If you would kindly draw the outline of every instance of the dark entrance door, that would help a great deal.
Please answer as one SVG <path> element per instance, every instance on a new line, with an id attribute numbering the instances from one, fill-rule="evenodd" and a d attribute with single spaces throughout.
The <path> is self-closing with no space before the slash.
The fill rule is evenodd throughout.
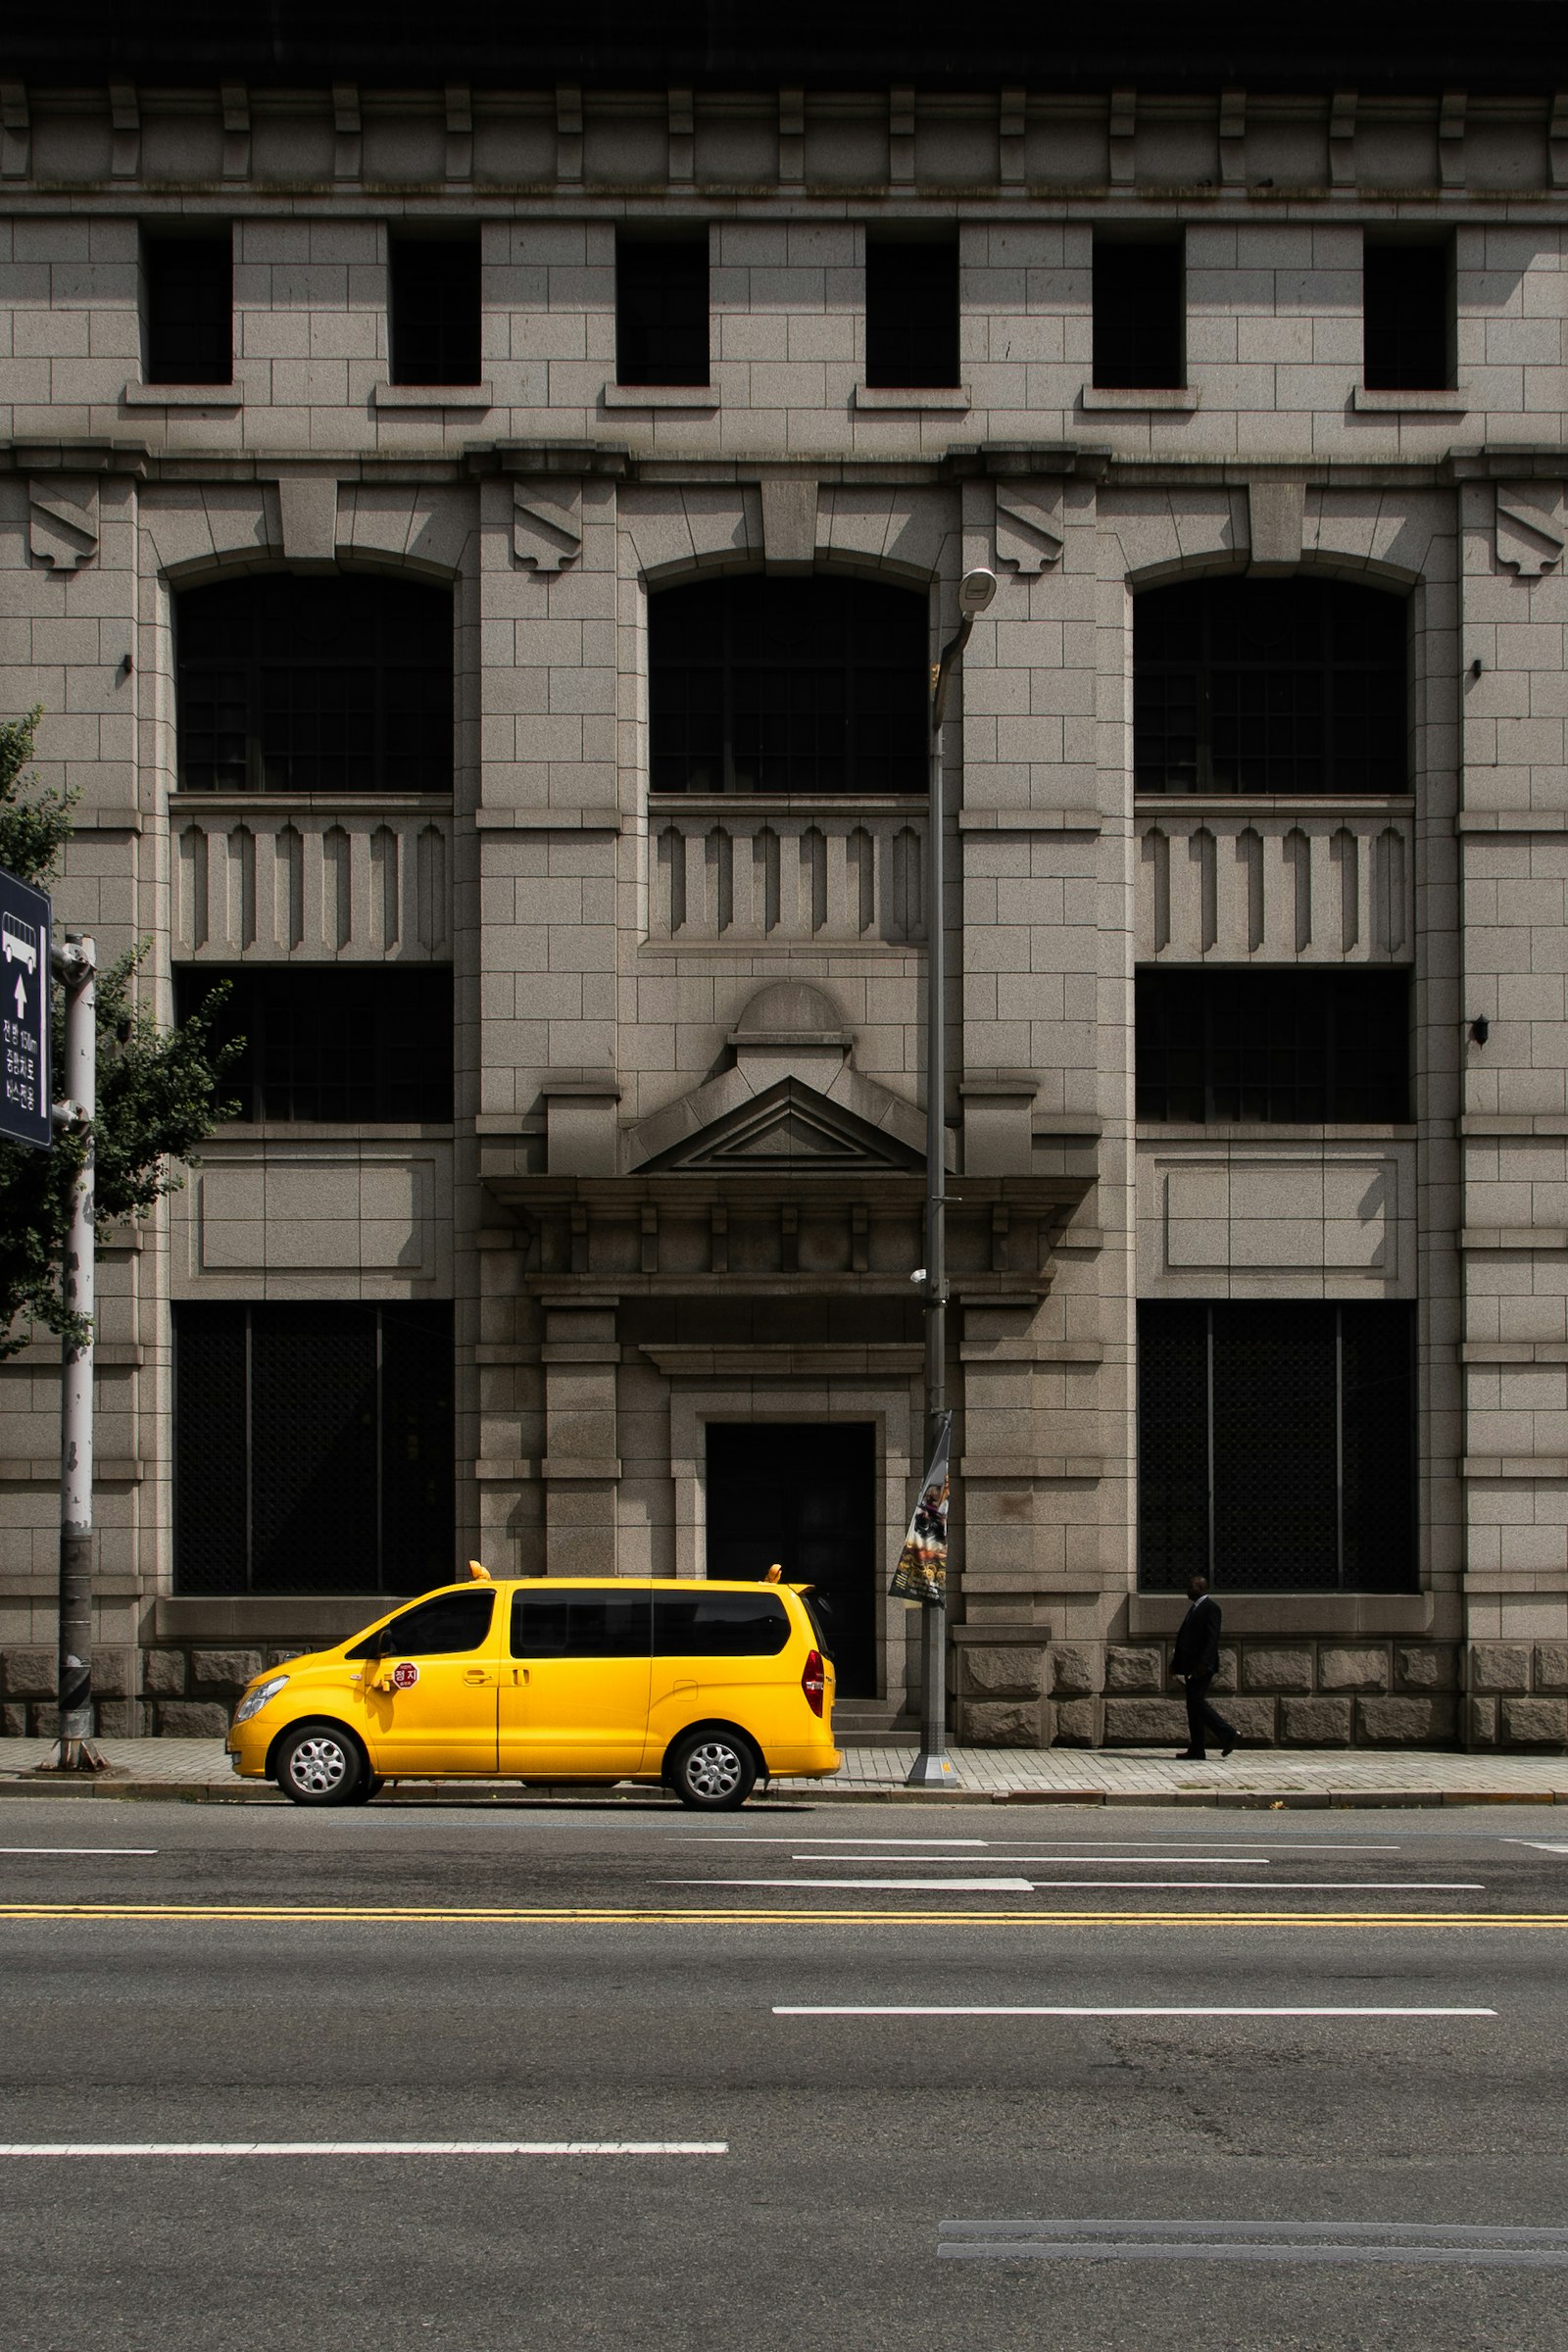
<path id="1" fill-rule="evenodd" d="M 824 1614 L 836 1665 L 839 1696 L 876 1696 L 876 1621 L 877 1595 L 874 1493 L 874 1428 L 869 1424 L 708 1423 L 707 1430 L 708 1506 L 707 1570 L 711 1578 L 762 1578 L 773 1561 L 781 1562 L 785 1581 L 812 1584 L 827 1605 Z"/>

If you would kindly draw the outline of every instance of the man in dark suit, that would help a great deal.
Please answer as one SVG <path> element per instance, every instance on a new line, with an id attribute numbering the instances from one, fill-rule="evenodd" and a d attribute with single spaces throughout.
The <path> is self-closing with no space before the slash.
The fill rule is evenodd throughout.
<path id="1" fill-rule="evenodd" d="M 1185 1679 L 1189 1736 L 1189 1749 L 1179 1752 L 1179 1760 L 1206 1760 L 1205 1730 L 1219 1738 L 1222 1757 L 1231 1755 L 1239 1735 L 1208 1703 L 1208 1689 L 1218 1669 L 1221 1609 L 1208 1593 L 1206 1579 L 1194 1575 L 1188 1586 L 1190 1606 L 1177 1635 L 1172 1657 L 1172 1672 Z"/>

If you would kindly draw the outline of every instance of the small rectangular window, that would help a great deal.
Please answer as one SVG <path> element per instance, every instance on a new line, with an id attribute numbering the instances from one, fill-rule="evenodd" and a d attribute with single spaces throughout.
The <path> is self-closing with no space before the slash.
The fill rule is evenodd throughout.
<path id="1" fill-rule="evenodd" d="M 1098 388 L 1152 389 L 1181 387 L 1185 381 L 1185 299 L 1183 247 L 1179 241 L 1127 241 L 1097 236 L 1093 256 L 1093 383 Z"/>
<path id="2" fill-rule="evenodd" d="M 1453 311 L 1451 239 L 1432 243 L 1381 242 L 1368 238 L 1363 249 L 1363 381 L 1369 390 L 1419 390 L 1449 387 L 1453 380 Z"/>
<path id="3" fill-rule="evenodd" d="M 242 1119 L 368 1125 L 445 1123 L 453 1116 L 453 998 L 450 966 L 258 965 L 183 965 L 174 971 L 176 1013 L 181 1020 L 202 1007 L 220 982 L 230 992 L 212 1016 L 216 1040 L 244 1039 L 243 1053 L 224 1081 L 225 1098 L 239 1100 Z"/>
<path id="4" fill-rule="evenodd" d="M 1271 1299 L 1265 1302 L 1145 1301 L 1138 1308 L 1140 1584 L 1145 1591 L 1180 1592 L 1194 1574 L 1205 1576 L 1217 1591 L 1407 1591 L 1417 1583 L 1413 1310 L 1397 1302 L 1327 1303 Z"/>
<path id="5" fill-rule="evenodd" d="M 226 226 L 221 233 L 197 236 L 144 235 L 142 249 L 145 306 L 144 381 L 154 385 L 229 385 L 232 381 L 233 351 L 231 236 Z"/>
<path id="6" fill-rule="evenodd" d="M 706 238 L 645 239 L 621 235 L 616 244 L 616 371 L 619 384 L 659 386 L 707 385 L 710 380 L 710 318 L 709 256 Z"/>
<path id="7" fill-rule="evenodd" d="M 1137 1117 L 1149 1121 L 1325 1124 L 1398 1124 L 1409 1118 L 1409 975 L 1404 970 L 1337 969 L 1333 970 L 1140 970 L 1136 986 Z"/>
<path id="8" fill-rule="evenodd" d="M 908 242 L 890 239 L 868 239 L 865 258 L 865 380 L 869 387 L 937 388 L 957 386 L 959 379 L 959 280 L 957 244 L 952 240 Z"/>
<path id="9" fill-rule="evenodd" d="M 393 384 L 465 386 L 478 384 L 481 374 L 481 284 L 479 238 L 393 236 L 390 242 L 390 371 Z"/>
<path id="10" fill-rule="evenodd" d="M 656 1592 L 654 1604 L 654 1655 L 659 1656 L 773 1656 L 781 1652 L 789 1642 L 790 1622 L 782 1600 L 760 1589 L 756 1594 L 727 1592 L 705 1592 L 699 1584 L 690 1593 Z"/>
<path id="11" fill-rule="evenodd" d="M 564 1587 L 545 1592 L 519 1592 L 514 1594 L 511 1627 L 511 1655 L 520 1658 L 646 1658 L 650 1652 L 650 1594 L 647 1587 L 618 1592 Z"/>
<path id="12" fill-rule="evenodd" d="M 423 1592 L 452 1580 L 455 1520 L 454 1328 L 451 1303 L 202 1302 L 173 1307 L 174 1557 L 176 1589 L 184 1594 Z"/>
<path id="13" fill-rule="evenodd" d="M 494 1592 L 461 1592 L 440 1594 L 414 1606 L 347 1652 L 351 1659 L 403 1654 L 411 1657 L 461 1654 L 480 1649 L 489 1635 L 494 1606 Z"/>

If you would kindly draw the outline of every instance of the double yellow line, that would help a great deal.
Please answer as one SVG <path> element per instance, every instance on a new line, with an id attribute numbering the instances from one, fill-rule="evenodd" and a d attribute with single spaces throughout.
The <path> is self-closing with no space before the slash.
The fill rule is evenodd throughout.
<path id="1" fill-rule="evenodd" d="M 229 1904 L 225 1903 L 0 1903 L 0 1921 L 324 1924 L 430 1924 L 565 1926 L 960 1926 L 992 1928 L 1042 1927 L 1176 1927 L 1568 1929 L 1568 1913 L 1385 1911 L 1083 1909 L 1019 1911 L 715 1907 L 516 1906 Z"/>

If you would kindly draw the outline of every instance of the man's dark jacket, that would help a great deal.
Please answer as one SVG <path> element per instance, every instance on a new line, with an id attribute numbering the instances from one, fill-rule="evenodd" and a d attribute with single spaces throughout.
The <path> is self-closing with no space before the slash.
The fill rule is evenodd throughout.
<path id="1" fill-rule="evenodd" d="M 1219 1662 L 1219 1642 L 1222 1619 L 1220 1606 L 1206 1593 L 1191 1606 L 1177 1634 L 1172 1659 L 1172 1671 L 1179 1676 L 1212 1676 L 1217 1673 Z"/>

